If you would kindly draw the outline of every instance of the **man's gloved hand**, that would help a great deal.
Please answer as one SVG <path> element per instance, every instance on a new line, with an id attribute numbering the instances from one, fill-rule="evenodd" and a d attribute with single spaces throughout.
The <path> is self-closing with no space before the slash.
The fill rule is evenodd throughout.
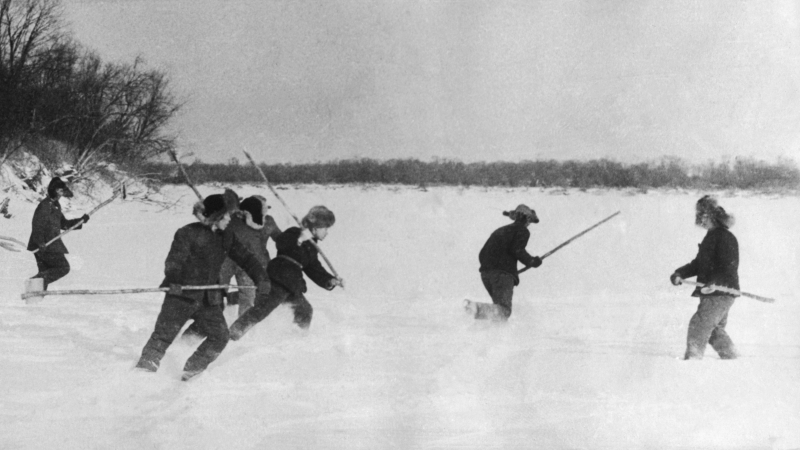
<path id="1" fill-rule="evenodd" d="M 271 284 L 269 280 L 265 280 L 267 281 L 262 281 L 257 283 L 256 296 L 255 303 L 257 304 L 266 300 L 266 298 L 271 290 Z"/>
<path id="2" fill-rule="evenodd" d="M 168 293 L 172 295 L 180 296 L 183 292 L 182 287 L 180 284 L 172 283 L 170 283 Z"/>
<path id="3" fill-rule="evenodd" d="M 90 216 L 88 214 L 84 214 L 81 218 L 84 224 L 88 223 Z"/>
<path id="4" fill-rule="evenodd" d="M 258 295 L 264 295 L 268 294 L 271 289 L 271 282 L 268 280 L 264 281 L 262 281 L 257 284 L 257 288 L 256 293 Z"/>
<path id="5" fill-rule="evenodd" d="M 297 243 L 299 247 L 303 242 L 307 241 L 312 240 L 314 236 L 310 230 L 303 228 L 301 232 Z"/>
<path id="6" fill-rule="evenodd" d="M 683 281 L 681 277 L 678 273 L 674 273 L 670 276 L 670 280 L 673 285 L 677 286 L 682 285 Z"/>
<path id="7" fill-rule="evenodd" d="M 538 256 L 534 256 L 536 257 L 533 257 L 531 262 L 530 267 L 537 268 L 542 265 L 542 259 Z"/>
<path id="8" fill-rule="evenodd" d="M 332 280 L 331 278 L 330 284 L 332 288 L 338 286 L 342 288 L 344 288 L 344 280 L 341 278 L 333 278 Z"/>

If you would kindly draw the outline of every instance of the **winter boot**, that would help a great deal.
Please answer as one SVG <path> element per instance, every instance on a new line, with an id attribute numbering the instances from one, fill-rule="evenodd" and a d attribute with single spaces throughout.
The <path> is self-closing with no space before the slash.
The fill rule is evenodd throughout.
<path id="1" fill-rule="evenodd" d="M 160 366 L 155 362 L 150 360 L 144 359 L 140 359 L 134 369 L 145 372 L 156 372 Z"/>
<path id="2" fill-rule="evenodd" d="M 202 368 L 201 370 L 198 370 L 184 371 L 181 378 L 182 381 L 187 381 L 193 378 L 203 372 Z"/>
<path id="3" fill-rule="evenodd" d="M 477 304 L 471 300 L 465 299 L 464 302 L 464 309 L 467 314 L 474 318 L 476 316 L 477 312 Z"/>

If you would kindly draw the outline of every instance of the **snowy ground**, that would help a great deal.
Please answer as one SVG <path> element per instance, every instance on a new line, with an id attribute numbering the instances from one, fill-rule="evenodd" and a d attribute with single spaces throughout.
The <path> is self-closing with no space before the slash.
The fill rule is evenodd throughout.
<path id="1" fill-rule="evenodd" d="M 693 205 L 700 193 L 656 192 L 640 194 L 612 191 L 558 193 L 533 189 L 432 188 L 426 191 L 405 187 L 309 187 L 280 191 L 297 215 L 316 204 L 327 204 L 337 215 L 337 222 L 322 247 L 346 282 L 346 289 L 327 292 L 312 285 L 307 296 L 316 309 L 311 329 L 305 334 L 292 327 L 289 308 L 281 307 L 240 341 L 231 344 L 205 374 L 187 383 L 179 381 L 181 366 L 197 344 L 175 342 L 156 375 L 131 371 L 152 329 L 163 298 L 158 294 L 52 297 L 30 306 L 20 300 L 24 279 L 37 271 L 31 254 L 0 251 L 0 449 L 174 449 L 261 448 L 298 449 L 727 448 L 800 449 L 800 240 L 796 231 L 800 216 L 796 197 L 720 193 L 721 204 L 737 216 L 742 290 L 777 298 L 775 305 L 740 298 L 731 311 L 728 329 L 742 356 L 736 361 L 720 361 L 709 347 L 705 361 L 682 362 L 686 328 L 698 301 L 689 297 L 692 288 L 670 286 L 668 274 L 693 258 L 704 232 L 693 225 Z M 176 228 L 191 221 L 192 192 L 177 186 L 166 190 L 168 198 L 182 201 L 176 209 L 163 211 L 157 205 L 117 201 L 96 214 L 85 229 L 66 236 L 73 271 L 51 289 L 154 287 L 162 280 L 163 262 Z M 542 267 L 525 273 L 515 293 L 514 313 L 508 325 L 477 324 L 462 314 L 462 299 L 488 300 L 477 271 L 477 253 L 490 232 L 509 221 L 500 212 L 524 202 L 536 209 L 542 223 L 532 226 L 531 253 L 539 255 L 618 209 L 621 215 L 546 259 Z M 15 201 L 12 220 L 0 219 L 0 233 L 27 241 L 34 204 Z M 272 202 L 277 223 L 287 228 L 292 221 L 277 201 Z M 73 218 L 91 207 L 77 201 L 65 212 Z M 239 195 L 266 193 L 254 187 L 239 187 Z M 222 190 L 204 185 L 204 195 Z M 225 310 L 230 323 L 236 311 Z"/>

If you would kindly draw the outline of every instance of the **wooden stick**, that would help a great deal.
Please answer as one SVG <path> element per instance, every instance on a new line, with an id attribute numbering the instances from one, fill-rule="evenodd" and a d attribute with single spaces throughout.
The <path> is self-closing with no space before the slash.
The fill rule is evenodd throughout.
<path id="1" fill-rule="evenodd" d="M 183 175 L 187 184 L 194 192 L 201 202 L 204 199 L 189 177 L 183 166 L 179 161 L 177 155 L 174 150 L 170 150 L 169 152 L 173 160 L 177 165 L 179 169 Z"/>
<path id="2" fill-rule="evenodd" d="M 553 249 L 549 251 L 540 257 L 542 260 L 551 255 L 568 244 L 609 220 L 621 213 L 621 211 L 618 211 L 604 219 L 588 228 L 564 242 L 559 245 Z M 522 269 L 517 272 L 518 274 L 524 272 L 531 267 L 527 267 Z"/>
<path id="3" fill-rule="evenodd" d="M 295 220 L 299 227 L 304 228 L 298 217 L 292 213 L 290 209 L 286 203 L 272 186 L 263 170 L 258 166 L 249 153 L 244 149 L 242 150 L 250 162 L 258 171 L 270 190 L 283 205 L 287 211 Z M 327 257 L 317 243 L 312 240 L 307 241 L 313 244 L 321 255 L 333 274 L 337 279 L 340 278 L 338 274 Z"/>
<path id="4" fill-rule="evenodd" d="M 84 224 L 83 218 L 79 222 L 64 231 L 46 243 L 42 246 L 32 251 L 32 253 L 36 253 L 41 250 L 42 250 L 61 238 L 70 232 Z M 95 213 L 100 209 L 110 203 L 124 192 L 124 183 L 122 188 L 116 190 L 113 196 L 98 205 L 93 209 L 85 215 L 90 216 Z"/>
<path id="5" fill-rule="evenodd" d="M 693 281 L 682 279 L 682 282 L 688 284 L 693 285 L 699 287 L 710 287 L 714 288 L 714 290 L 736 295 L 752 298 L 756 300 L 761 301 L 767 303 L 773 303 L 777 300 L 774 299 L 756 295 L 734 289 L 732 288 L 710 284 L 706 284 L 700 283 Z"/>
<path id="6" fill-rule="evenodd" d="M 101 295 L 122 294 L 141 293 L 164 292 L 169 291 L 170 287 L 161 287 L 159 288 L 141 288 L 121 289 L 99 290 L 75 290 L 33 291 L 22 293 L 22 299 L 26 299 L 32 297 L 41 297 L 49 295 Z M 216 285 L 206 285 L 202 286 L 185 286 L 181 288 L 187 291 L 238 288 L 239 290 L 246 289 L 257 289 L 256 286 L 217 285 Z"/>

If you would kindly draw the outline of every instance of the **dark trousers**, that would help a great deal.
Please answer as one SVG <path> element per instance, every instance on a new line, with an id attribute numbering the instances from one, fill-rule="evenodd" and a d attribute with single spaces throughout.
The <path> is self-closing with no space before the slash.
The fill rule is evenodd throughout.
<path id="1" fill-rule="evenodd" d="M 294 322 L 300 327 L 305 329 L 309 327 L 313 314 L 313 309 L 311 305 L 302 294 L 293 294 L 279 284 L 273 283 L 269 294 L 265 296 L 260 295 L 256 298 L 255 305 L 238 318 L 231 327 L 231 339 L 237 340 L 256 324 L 264 319 L 278 306 L 283 303 L 290 303 L 294 311 Z"/>
<path id="2" fill-rule="evenodd" d="M 510 317 L 512 310 L 512 305 L 513 289 L 515 284 L 515 280 L 513 275 L 503 271 L 495 270 L 490 271 L 481 272 L 481 279 L 485 288 L 491 297 L 493 304 L 483 303 L 478 303 L 475 318 L 504 321 Z"/>
<path id="3" fill-rule="evenodd" d="M 687 347 L 684 359 L 702 359 L 707 343 L 711 345 L 722 359 L 736 359 L 736 353 L 733 343 L 725 329 L 727 322 L 728 313 L 735 300 L 734 296 L 702 296 L 697 310 L 690 320 L 687 336 Z"/>
<path id="4" fill-rule="evenodd" d="M 69 273 L 70 267 L 68 261 L 63 253 L 40 251 L 34 254 L 37 266 L 39 272 L 31 278 L 42 278 L 44 281 L 44 289 L 46 290 L 49 284 L 56 281 Z"/>
<path id="5" fill-rule="evenodd" d="M 167 349 L 177 336 L 181 329 L 188 320 L 193 319 L 195 324 L 206 338 L 191 357 L 186 361 L 184 371 L 202 371 L 219 356 L 229 341 L 229 333 L 228 328 L 221 305 L 206 306 L 201 302 L 189 301 L 167 294 L 156 322 L 154 331 L 143 349 L 138 367 L 158 367 Z"/>

